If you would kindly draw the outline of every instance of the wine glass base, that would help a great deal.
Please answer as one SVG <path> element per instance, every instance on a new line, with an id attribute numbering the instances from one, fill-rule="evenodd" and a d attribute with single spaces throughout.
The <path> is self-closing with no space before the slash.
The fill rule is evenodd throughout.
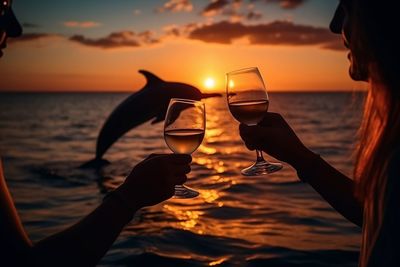
<path id="1" fill-rule="evenodd" d="M 181 199 L 195 198 L 195 197 L 199 196 L 199 192 L 196 191 L 186 186 L 182 185 L 176 185 L 175 187 L 175 191 L 174 198 Z"/>
<path id="2" fill-rule="evenodd" d="M 259 161 L 248 167 L 246 168 L 241 171 L 242 175 L 247 176 L 258 176 L 273 173 L 278 171 L 282 169 L 283 165 L 280 163 L 271 163 L 267 161 Z"/>

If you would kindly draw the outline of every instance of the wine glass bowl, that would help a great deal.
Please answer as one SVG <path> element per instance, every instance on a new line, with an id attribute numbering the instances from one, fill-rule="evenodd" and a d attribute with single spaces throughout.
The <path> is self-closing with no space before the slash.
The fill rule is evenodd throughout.
<path id="1" fill-rule="evenodd" d="M 233 71 L 226 74 L 226 91 L 228 106 L 231 113 L 236 120 L 249 126 L 256 125 L 262 120 L 269 107 L 269 97 L 263 80 L 258 68 L 254 67 Z M 279 171 L 283 166 L 279 163 L 270 163 L 264 159 L 261 151 L 257 150 L 257 161 L 251 166 L 242 170 L 242 174 L 246 176 L 253 176 L 262 175 Z"/>
<path id="2" fill-rule="evenodd" d="M 200 145 L 204 137 L 206 123 L 205 114 L 205 106 L 203 102 L 194 100 L 173 98 L 170 101 L 167 112 L 164 125 L 164 138 L 167 145 L 174 153 L 185 154 L 192 154 Z M 175 198 L 193 198 L 200 194 L 196 191 L 183 185 L 177 185 L 175 188 Z"/>

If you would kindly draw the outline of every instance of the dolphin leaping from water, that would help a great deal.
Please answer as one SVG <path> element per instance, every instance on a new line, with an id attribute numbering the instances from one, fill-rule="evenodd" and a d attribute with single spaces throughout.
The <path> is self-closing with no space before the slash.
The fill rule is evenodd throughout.
<path id="1" fill-rule="evenodd" d="M 200 100 L 204 98 L 222 96 L 217 93 L 205 94 L 195 87 L 187 84 L 175 82 L 169 82 L 165 81 L 148 71 L 144 70 L 139 70 L 140 73 L 144 75 L 147 81 L 146 85 L 139 91 L 131 95 L 115 108 L 104 124 L 98 136 L 96 147 L 96 155 L 95 159 L 81 166 L 84 167 L 97 167 L 109 163 L 103 157 L 107 150 L 122 136 L 130 130 L 150 120 L 152 124 L 163 121 L 171 98 L 182 98 L 196 100 Z"/>

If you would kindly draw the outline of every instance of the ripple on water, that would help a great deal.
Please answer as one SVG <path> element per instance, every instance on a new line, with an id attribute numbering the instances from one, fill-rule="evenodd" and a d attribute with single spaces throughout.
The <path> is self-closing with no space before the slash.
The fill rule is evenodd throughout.
<path id="1" fill-rule="evenodd" d="M 227 111 L 224 97 L 204 100 L 207 106 L 207 130 L 203 144 L 193 156 L 192 171 L 189 175 L 188 184 L 200 192 L 200 197 L 189 200 L 172 200 L 140 210 L 101 262 L 100 266 L 266 266 L 270 267 L 311 266 L 357 266 L 357 250 L 360 240 L 360 231 L 342 218 L 331 208 L 308 186 L 299 182 L 293 169 L 286 165 L 281 172 L 261 177 L 243 177 L 239 171 L 255 161 L 255 152 L 246 149 L 238 133 L 238 124 Z M 5 161 L 6 176 L 25 226 L 30 235 L 35 241 L 69 226 L 90 212 L 100 203 L 104 192 L 119 185 L 129 173 L 132 167 L 151 153 L 170 153 L 163 140 L 163 125 L 146 123 L 128 133 L 112 146 L 104 158 L 112 163 L 97 170 L 87 170 L 76 168 L 94 157 L 97 136 L 105 120 L 114 107 L 128 95 L 122 94 L 1 94 L 0 99 L 0 149 Z M 345 114 L 349 94 L 277 94 L 271 93 L 271 111 L 282 113 L 306 144 L 347 173 L 351 173 L 350 152 L 360 116 Z"/>

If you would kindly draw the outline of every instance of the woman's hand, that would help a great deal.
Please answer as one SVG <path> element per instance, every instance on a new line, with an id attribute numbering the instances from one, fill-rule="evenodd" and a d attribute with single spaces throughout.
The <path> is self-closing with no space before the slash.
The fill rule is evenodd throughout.
<path id="1" fill-rule="evenodd" d="M 251 150 L 258 149 L 264 151 L 277 159 L 288 163 L 296 168 L 300 159 L 312 152 L 307 149 L 300 140 L 288 124 L 280 114 L 268 112 L 260 123 L 256 126 L 248 126 L 241 123 L 239 128 L 241 137 L 245 143 L 247 148 Z"/>
<path id="2" fill-rule="evenodd" d="M 151 206 L 159 203 L 172 197 L 175 191 L 174 189 L 175 185 L 183 184 L 187 179 L 186 175 L 191 171 L 190 164 L 192 159 L 190 155 L 182 154 L 153 154 L 134 167 L 132 171 L 124 183 L 117 190 L 124 194 L 124 197 L 129 201 L 131 205 L 139 209 L 146 206 Z"/>

